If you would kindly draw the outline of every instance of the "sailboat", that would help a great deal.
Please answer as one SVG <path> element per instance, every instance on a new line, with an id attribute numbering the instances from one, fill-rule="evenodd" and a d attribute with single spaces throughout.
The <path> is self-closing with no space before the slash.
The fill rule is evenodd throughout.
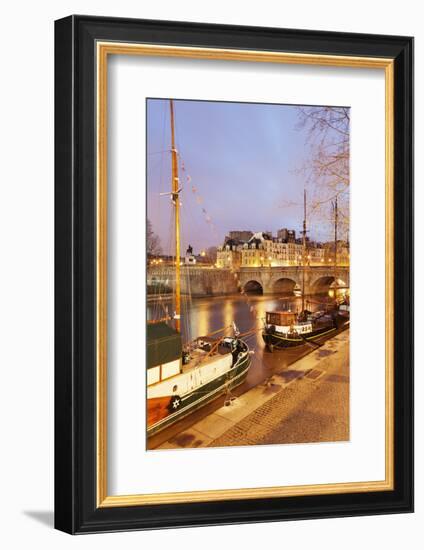
<path id="1" fill-rule="evenodd" d="M 201 337 L 191 342 L 183 342 L 181 326 L 180 205 L 180 195 L 182 191 L 178 173 L 178 155 L 175 145 L 174 110 L 173 100 L 170 101 L 172 176 L 170 196 L 175 220 L 174 230 L 175 258 L 175 287 L 174 291 L 175 311 L 174 315 L 148 322 L 147 327 L 147 435 L 151 436 L 220 396 L 229 392 L 245 380 L 251 364 L 251 353 L 246 342 L 242 339 L 233 321 L 233 335 L 226 335 L 225 330 Z M 219 332 L 225 333 L 219 337 L 215 336 Z"/>
<path id="2" fill-rule="evenodd" d="M 304 190 L 304 213 L 302 239 L 303 248 L 302 269 L 302 288 L 301 292 L 302 304 L 300 312 L 275 310 L 277 311 L 266 312 L 265 323 L 262 336 L 268 350 L 272 352 L 276 348 L 285 348 L 298 346 L 308 343 L 312 343 L 318 338 L 328 335 L 345 326 L 349 323 L 349 307 L 348 303 L 338 304 L 336 300 L 333 305 L 326 304 L 322 309 L 312 312 L 305 307 L 305 284 L 307 249 L 306 244 L 307 227 L 306 222 L 306 190 Z M 334 245 L 335 257 L 334 263 L 335 295 L 337 301 L 337 198 L 335 204 L 335 241 Z"/>

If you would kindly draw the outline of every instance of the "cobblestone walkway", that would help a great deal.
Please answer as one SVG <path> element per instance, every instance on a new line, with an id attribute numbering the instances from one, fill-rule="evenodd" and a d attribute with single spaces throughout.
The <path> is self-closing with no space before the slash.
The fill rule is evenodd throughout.
<path id="1" fill-rule="evenodd" d="M 345 441 L 349 439 L 349 351 L 347 345 L 342 356 L 335 362 L 329 362 L 322 375 L 315 379 L 305 376 L 278 392 L 275 396 L 227 431 L 208 445 L 212 447 L 286 443 Z"/>

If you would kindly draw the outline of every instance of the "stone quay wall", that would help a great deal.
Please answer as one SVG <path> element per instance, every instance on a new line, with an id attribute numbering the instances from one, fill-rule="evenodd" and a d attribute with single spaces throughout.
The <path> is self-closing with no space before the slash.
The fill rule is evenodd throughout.
<path id="1" fill-rule="evenodd" d="M 217 296 L 221 296 L 234 294 L 238 293 L 237 280 L 232 272 L 229 270 L 210 267 L 181 266 L 181 293 L 186 294 L 191 293 L 192 297 Z M 173 267 L 163 267 L 159 268 L 153 267 L 149 267 L 147 271 L 147 285 L 161 285 L 173 289 L 175 288 L 175 275 Z"/>

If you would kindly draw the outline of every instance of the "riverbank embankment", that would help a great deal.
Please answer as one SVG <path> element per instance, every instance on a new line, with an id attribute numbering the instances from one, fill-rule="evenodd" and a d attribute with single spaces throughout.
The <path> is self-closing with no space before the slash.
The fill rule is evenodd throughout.
<path id="1" fill-rule="evenodd" d="M 225 405 L 161 445 L 158 449 L 174 449 L 204 447 L 216 447 L 279 443 L 296 443 L 326 441 L 344 441 L 349 439 L 349 329 L 326 342 L 318 349 L 297 361 L 239 397 L 226 406 Z"/>

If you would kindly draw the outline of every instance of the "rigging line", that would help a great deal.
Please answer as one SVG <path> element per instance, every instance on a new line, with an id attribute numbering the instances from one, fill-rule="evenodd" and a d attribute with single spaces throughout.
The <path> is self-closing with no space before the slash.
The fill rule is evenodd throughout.
<path id="1" fill-rule="evenodd" d="M 246 337 L 243 337 L 243 341 L 250 347 L 254 347 L 257 340 L 257 335 L 255 334 L 253 334 Z"/>
<path id="2" fill-rule="evenodd" d="M 163 264 L 159 264 L 159 280 L 154 284 L 153 293 L 153 303 L 151 307 L 151 311 L 153 318 L 159 318 L 161 313 L 162 308 L 166 313 L 164 301 L 161 296 L 166 293 L 167 288 L 166 281 L 163 280 L 164 278 L 163 272 L 164 268 Z"/>
<path id="3" fill-rule="evenodd" d="M 203 216 L 202 216 L 210 228 L 211 232 L 216 239 L 219 240 L 219 235 L 212 217 L 209 212 L 206 211 L 204 207 L 201 207 L 202 212 Z M 179 149 L 178 155 L 179 153 L 180 163 L 183 167 L 182 169 L 186 175 L 186 183 L 189 184 L 188 178 L 192 179 L 189 173 L 189 170 L 187 170 L 186 161 L 180 150 Z M 189 193 L 189 195 L 195 194 L 197 198 L 195 201 L 196 205 L 194 210 L 198 208 L 204 202 L 204 198 L 195 190 L 195 186 L 193 184 L 191 188 L 192 193 Z"/>
<path id="4" fill-rule="evenodd" d="M 154 173 L 158 168 L 162 168 L 163 162 L 163 158 L 161 158 L 154 163 L 149 160 L 150 159 L 147 160 L 148 166 L 148 175 L 151 177 L 155 176 L 154 175 Z"/>
<path id="5" fill-rule="evenodd" d="M 182 161 L 181 148 L 180 136 L 179 127 L 179 120 L 178 111 L 177 107 L 179 103 L 182 103 L 178 100 L 174 100 L 174 104 L 175 106 L 174 110 L 175 130 L 176 145 L 177 145 L 178 154 L 180 161 Z"/>
<path id="6" fill-rule="evenodd" d="M 191 204 L 191 209 L 194 213 L 199 207 L 202 213 L 203 222 L 204 220 L 208 226 L 209 225 L 210 230 L 217 243 L 219 240 L 219 235 L 217 231 L 212 217 L 209 212 L 207 212 L 205 208 L 200 205 L 204 205 L 204 197 L 200 195 L 194 185 L 191 185 L 190 192 L 186 196 L 190 196 L 189 201 Z M 185 178 L 187 186 L 193 181 L 188 169 L 188 164 L 180 148 L 179 150 L 179 155 L 181 163 L 182 168 L 185 173 Z M 193 200 L 195 204 L 193 209 Z"/>
<path id="7" fill-rule="evenodd" d="M 204 228 L 204 225 L 200 226 L 200 221 L 198 220 L 196 216 L 192 215 L 191 219 L 196 227 L 201 233 Z M 193 204 L 190 209 L 194 212 L 196 212 L 196 209 L 199 214 L 200 214 L 199 210 L 196 208 L 200 206 L 197 202 L 193 209 Z M 194 198 L 195 197 L 191 197 L 192 193 L 190 193 L 189 196 L 189 201 L 192 202 Z M 206 221 L 204 217 L 204 215 L 202 215 L 202 222 Z"/>
<path id="8" fill-rule="evenodd" d="M 161 306 L 163 311 L 165 314 L 165 319 L 168 315 L 168 313 L 162 299 L 160 298 L 162 297 L 159 297 L 159 301 L 158 301 L 160 306 Z"/>
<path id="9" fill-rule="evenodd" d="M 186 343 L 191 340 L 191 331 L 189 315 L 191 308 L 192 302 L 191 297 L 190 274 L 189 275 L 190 266 L 183 265 L 181 270 L 183 279 L 185 284 L 185 293 L 182 305 L 183 312 L 182 313 L 182 323 L 184 331 L 184 335 Z M 180 229 L 182 249 L 182 253 L 184 253 L 184 249 L 187 245 L 186 236 L 187 231 L 186 227 L 185 222 L 183 214 L 180 218 Z"/>
<path id="10" fill-rule="evenodd" d="M 254 334 L 262 330 L 262 327 L 255 327 L 255 326 L 253 327 L 247 331 L 243 332 L 245 333 L 240 333 L 240 337 L 242 337 L 244 338 Z"/>
<path id="11" fill-rule="evenodd" d="M 182 202 L 182 207 L 183 215 L 194 227 L 195 233 L 199 235 L 201 234 L 203 228 L 200 225 L 197 219 L 191 215 L 190 214 L 185 204 L 185 201 Z M 189 237 L 186 241 L 185 245 L 192 244 L 190 243 L 190 239 Z M 184 195 L 185 199 L 186 195 Z M 186 234 L 185 237 L 186 239 Z"/>
<path id="12" fill-rule="evenodd" d="M 148 153 L 148 156 L 160 154 L 169 153 L 169 149 L 165 149 L 161 151 L 157 151 Z"/>
<path id="13" fill-rule="evenodd" d="M 202 212 L 209 218 L 209 224 L 211 231 L 218 240 L 219 236 L 216 230 L 215 224 L 213 223 L 213 219 L 210 214 L 206 212 L 204 208 L 202 208 Z M 176 124 L 176 128 L 178 152 L 179 157 L 181 162 L 184 166 L 184 172 L 188 174 L 185 163 L 185 159 L 182 156 L 180 148 L 178 128 L 178 124 Z M 249 306 L 250 313 L 254 314 L 256 310 L 255 306 L 252 306 L 250 301 L 246 295 L 244 295 L 246 301 Z M 234 269 L 229 269 L 234 276 L 238 287 L 241 286 L 239 281 L 238 276 Z M 175 120 L 177 123 L 177 118 L 175 114 Z M 205 221 L 208 223 L 208 219 L 206 217 Z M 184 205 L 183 208 L 185 210 Z M 255 318 L 257 317 L 255 314 Z"/>
<path id="14" fill-rule="evenodd" d="M 182 296 L 182 307 L 181 318 L 183 330 L 184 342 L 186 346 L 188 341 L 189 342 L 191 338 L 190 317 L 191 293 L 189 287 L 189 280 L 188 269 L 187 265 L 182 267 L 183 278 L 184 284 L 182 285 L 185 290 L 184 294 Z"/>
<path id="15" fill-rule="evenodd" d="M 173 286 L 173 282 L 169 275 L 169 267 L 168 262 L 169 261 L 165 260 L 165 265 L 162 264 L 163 266 L 162 284 L 167 287 L 171 289 L 171 296 L 170 305 L 172 311 L 173 305 L 173 294 L 172 290 Z M 171 249 L 171 230 L 173 219 L 173 215 L 171 209 L 168 213 L 169 217 L 168 225 L 168 229 L 166 233 L 168 235 L 168 239 L 165 244 L 167 253 L 172 259 L 172 255 L 168 253 Z M 166 310 L 167 315 L 169 316 L 170 312 Z M 163 304 L 164 309 L 166 304 Z"/>
<path id="16" fill-rule="evenodd" d="M 184 202 L 183 201 L 182 209 L 183 213 L 183 217 L 190 220 L 195 227 L 196 230 L 199 230 L 199 234 L 201 232 L 201 228 L 199 228 L 198 220 L 196 220 L 190 216 L 187 216 L 187 209 Z M 188 280 L 187 283 L 187 287 L 189 288 L 190 292 L 189 296 L 190 304 L 191 305 L 192 304 L 191 289 L 190 284 L 191 286 L 191 281 L 189 275 L 190 267 L 187 267 L 186 270 Z M 191 337 L 191 331 L 187 330 L 187 336 L 189 340 Z M 184 230 L 183 234 L 185 239 L 186 232 L 185 227 L 184 225 Z M 186 243 L 188 246 L 189 240 L 189 238 Z"/>
<path id="17" fill-rule="evenodd" d="M 201 363 L 209 357 L 217 350 L 219 346 L 226 337 L 224 334 L 223 336 L 218 339 L 211 347 L 211 348 L 207 353 L 206 355 L 202 357 L 195 363 L 195 367 L 199 366 L 200 364 Z"/>
<path id="18" fill-rule="evenodd" d="M 201 337 L 206 338 L 208 338 L 213 336 L 214 335 L 219 333 L 230 329 L 231 327 L 232 329 L 232 325 L 227 325 L 229 326 L 224 327 L 209 333 Z M 193 342 L 190 343 L 194 343 L 197 339 L 197 338 L 191 341 Z"/>
<path id="19" fill-rule="evenodd" d="M 159 178 L 159 191 L 158 195 L 159 215 L 159 221 L 160 219 L 160 212 L 161 214 L 160 205 L 160 194 L 163 190 L 163 179 L 164 163 L 165 165 L 164 158 L 164 154 L 161 155 L 161 160 Z M 163 105 L 164 109 L 163 110 L 163 116 L 162 139 L 161 146 L 165 151 L 165 132 L 166 128 L 167 112 L 168 112 L 166 103 L 164 101 Z"/>

